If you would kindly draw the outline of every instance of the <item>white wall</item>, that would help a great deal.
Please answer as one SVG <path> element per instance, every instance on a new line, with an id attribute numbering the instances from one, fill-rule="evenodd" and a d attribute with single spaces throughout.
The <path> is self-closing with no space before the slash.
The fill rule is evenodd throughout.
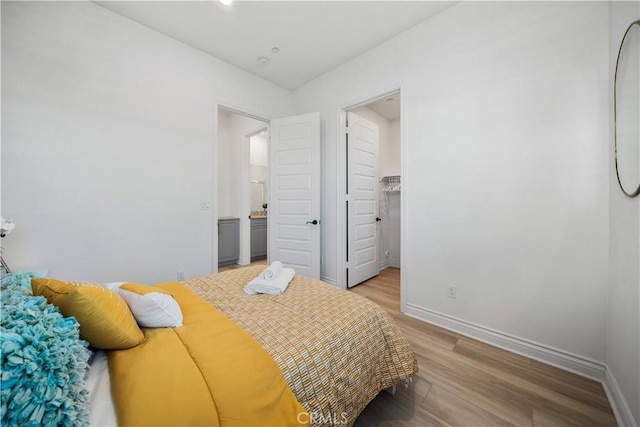
<path id="1" fill-rule="evenodd" d="M 609 176 L 610 190 L 609 204 L 610 208 L 610 286 L 608 299 L 607 348 L 606 361 L 609 373 L 614 380 L 607 378 L 609 391 L 614 393 L 614 399 L 621 396 L 625 403 L 618 401 L 619 411 L 633 417 L 635 421 L 627 421 L 628 425 L 640 425 L 640 256 L 640 197 L 630 198 L 624 195 L 619 187 L 615 172 L 613 138 L 612 132 L 610 142 L 610 172 Z M 611 70 L 610 89 L 613 94 L 613 76 L 619 45 L 625 30 L 632 21 L 640 18 L 640 4 L 636 2 L 611 2 L 610 7 L 610 46 L 609 69 Z M 611 105 L 611 117 L 613 120 L 613 99 Z"/>
<path id="2" fill-rule="evenodd" d="M 380 164 L 381 172 L 381 176 L 392 176 L 401 175 L 401 119 L 394 119 L 389 122 L 388 139 L 387 144 L 383 147 L 381 147 L 381 155 L 383 159 Z"/>
<path id="3" fill-rule="evenodd" d="M 188 277 L 210 273 L 214 267 L 213 220 L 216 202 L 209 211 L 200 210 L 200 201 L 217 201 L 212 182 L 216 173 L 213 147 L 214 101 L 267 118 L 288 115 L 291 111 L 291 93 L 285 90 L 89 2 L 2 2 L 2 214 L 16 220 L 17 228 L 4 242 L 6 259 L 14 269 L 47 266 L 52 275 L 66 279 L 103 281 L 128 280 L 154 283 L 174 279 L 179 269 Z"/>
<path id="4" fill-rule="evenodd" d="M 263 135 L 259 134 L 251 137 L 250 140 L 250 164 L 264 167 L 268 166 L 268 147 L 267 138 Z"/>
<path id="5" fill-rule="evenodd" d="M 336 279 L 337 121 L 339 109 L 402 84 L 404 140 L 403 167 L 404 231 L 403 278 L 406 284 L 406 307 L 425 314 L 440 313 L 570 354 L 598 361 L 605 361 L 606 300 L 608 293 L 608 200 L 609 194 L 608 139 L 608 3 L 462 2 L 294 91 L 295 112 L 322 111 L 323 187 L 322 276 Z M 445 297 L 446 284 L 458 285 L 458 299 Z"/>

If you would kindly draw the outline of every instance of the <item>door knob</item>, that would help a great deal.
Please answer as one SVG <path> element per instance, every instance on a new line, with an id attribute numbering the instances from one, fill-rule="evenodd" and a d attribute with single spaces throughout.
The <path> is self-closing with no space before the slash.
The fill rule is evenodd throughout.
<path id="1" fill-rule="evenodd" d="M 383 220 L 379 217 L 376 217 L 376 222 L 379 222 Z"/>
<path id="2" fill-rule="evenodd" d="M 318 221 L 314 219 L 315 220 L 309 221 L 307 221 L 306 224 L 308 224 L 317 225 L 318 223 Z"/>

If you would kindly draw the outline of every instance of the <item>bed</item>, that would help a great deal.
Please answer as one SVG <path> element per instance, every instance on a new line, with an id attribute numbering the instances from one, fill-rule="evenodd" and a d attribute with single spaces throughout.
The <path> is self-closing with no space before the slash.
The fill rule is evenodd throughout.
<path id="1" fill-rule="evenodd" d="M 247 331 L 273 357 L 301 404 L 320 421 L 321 416 L 347 414 L 348 424 L 352 424 L 363 409 L 380 391 L 409 379 L 418 370 L 416 359 L 410 346 L 390 317 L 380 306 L 353 293 L 339 290 L 322 282 L 297 275 L 284 294 L 277 296 L 262 295 L 252 296 L 244 294 L 242 290 L 245 284 L 262 271 L 262 267 L 250 267 L 188 281 L 184 284 L 197 295 L 213 304 L 233 321 Z"/>
<path id="2" fill-rule="evenodd" d="M 322 282 L 296 275 L 283 295 L 248 295 L 243 292 L 244 286 L 264 269 L 258 265 L 188 280 L 158 285 L 157 289 L 172 294 L 184 313 L 184 326 L 176 328 L 142 328 L 145 341 L 131 348 L 97 352 L 88 374 L 91 425 L 115 425 L 128 425 L 218 425 L 231 426 L 254 425 L 352 425 L 365 406 L 381 391 L 407 381 L 417 372 L 417 363 L 412 349 L 388 314 L 376 304 L 351 292 L 339 290 Z"/>

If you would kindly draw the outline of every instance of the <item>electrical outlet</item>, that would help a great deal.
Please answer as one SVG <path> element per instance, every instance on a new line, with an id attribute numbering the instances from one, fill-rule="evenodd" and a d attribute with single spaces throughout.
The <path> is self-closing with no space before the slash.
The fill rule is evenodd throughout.
<path id="1" fill-rule="evenodd" d="M 457 287 L 454 285 L 447 285 L 447 297 L 455 299 L 457 298 Z"/>
<path id="2" fill-rule="evenodd" d="M 184 280 L 184 276 L 185 272 L 181 270 L 177 272 L 177 279 L 178 281 L 182 281 Z"/>

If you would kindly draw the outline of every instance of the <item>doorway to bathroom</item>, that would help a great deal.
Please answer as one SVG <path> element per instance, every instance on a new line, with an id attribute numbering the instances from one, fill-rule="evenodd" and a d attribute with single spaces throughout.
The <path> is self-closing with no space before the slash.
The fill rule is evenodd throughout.
<path id="1" fill-rule="evenodd" d="M 218 239 L 218 267 L 237 265 L 248 265 L 253 261 L 267 259 L 268 237 L 268 218 L 269 176 L 268 153 L 269 130 L 268 122 L 230 109 L 218 107 L 217 193 Z"/>
<path id="2" fill-rule="evenodd" d="M 256 194 L 262 194 L 262 203 L 268 205 L 260 211 L 255 207 L 254 215 L 267 224 L 267 261 L 280 260 L 284 266 L 295 268 L 296 273 L 316 279 L 320 277 L 320 230 L 321 226 L 320 185 L 321 174 L 320 161 L 320 114 L 316 112 L 292 116 L 265 119 L 216 104 L 215 136 L 213 143 L 213 151 L 216 170 L 214 177 L 214 199 L 217 203 L 212 216 L 215 225 L 213 254 L 212 258 L 217 267 L 232 265 L 248 265 L 251 261 L 251 247 L 257 245 L 251 243 L 251 186 Z M 268 174 L 266 178 L 251 179 L 251 139 L 257 140 L 265 130 Z M 254 239 L 264 236 L 264 229 L 254 235 Z"/>

